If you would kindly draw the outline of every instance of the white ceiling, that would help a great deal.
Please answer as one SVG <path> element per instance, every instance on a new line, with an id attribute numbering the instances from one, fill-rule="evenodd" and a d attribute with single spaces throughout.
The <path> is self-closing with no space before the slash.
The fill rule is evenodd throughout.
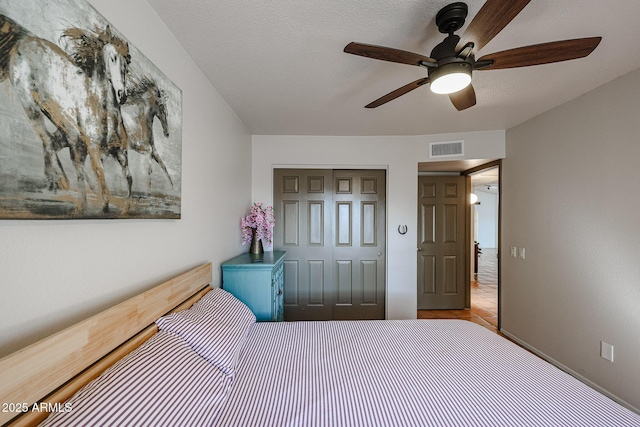
<path id="1" fill-rule="evenodd" d="M 493 193 L 497 193 L 499 185 L 499 169 L 495 167 L 475 174 L 471 175 L 471 183 L 474 188 L 479 187 L 481 191 L 489 192 Z"/>
<path id="2" fill-rule="evenodd" d="M 435 14 L 452 1 L 436 0 L 188 0 L 147 0 L 253 135 L 416 135 L 502 129 L 507 129 L 578 96 L 640 66 L 640 56 L 636 41 L 640 41 L 640 0 L 534 0 L 495 38 L 475 56 L 531 44 L 582 37 L 603 36 L 603 41 L 589 57 L 567 62 L 525 68 L 474 72 L 473 81 L 478 105 L 462 112 L 456 111 L 446 96 L 432 94 L 426 85 L 376 109 L 364 109 L 364 105 L 393 90 L 426 75 L 424 68 L 369 59 L 344 53 L 343 48 L 351 41 L 386 46 L 429 55 L 432 48 L 445 38 L 435 26 Z M 467 0 L 469 15 L 460 35 L 485 1 Z"/>

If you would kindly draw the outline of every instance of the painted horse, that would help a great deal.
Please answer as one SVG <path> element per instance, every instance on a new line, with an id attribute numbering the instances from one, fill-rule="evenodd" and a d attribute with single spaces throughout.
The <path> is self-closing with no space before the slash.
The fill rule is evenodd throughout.
<path id="1" fill-rule="evenodd" d="M 126 81 L 130 59 L 127 44 L 112 33 L 108 25 L 104 31 L 96 28 L 92 31 L 76 28 L 69 28 L 64 31 L 61 38 L 65 41 L 66 46 L 65 50 L 73 59 L 77 66 L 85 72 L 90 78 L 91 84 L 100 101 L 106 123 L 103 129 L 104 136 L 100 144 L 101 161 L 103 162 L 110 156 L 114 157 L 119 163 L 127 183 L 128 192 L 127 197 L 127 211 L 129 207 L 132 193 L 132 178 L 128 164 L 128 140 L 123 121 L 121 107 L 127 100 Z M 57 152 L 70 144 L 58 132 L 55 139 Z"/>
<path id="2" fill-rule="evenodd" d="M 139 78 L 131 77 L 128 82 L 127 101 L 122 107 L 123 119 L 130 148 L 141 154 L 148 155 L 148 187 L 151 187 L 152 161 L 156 162 L 162 169 L 166 175 L 172 187 L 174 185 L 170 175 L 155 146 L 153 127 L 154 121 L 157 116 L 162 127 L 164 136 L 168 138 L 169 134 L 166 105 L 166 97 L 163 91 L 159 89 L 155 81 L 147 76 Z"/>
<path id="3" fill-rule="evenodd" d="M 126 74 L 130 59 L 127 44 L 113 35 L 108 27 L 95 47 L 100 49 L 93 52 L 94 67 L 91 74 L 76 64 L 79 58 L 73 58 L 55 44 L 32 34 L 11 19 L 0 14 L 0 81 L 9 80 L 17 97 L 20 101 L 33 128 L 42 141 L 45 161 L 45 173 L 50 189 L 65 188 L 66 177 L 58 159 L 53 135 L 48 130 L 45 123 L 45 117 L 49 119 L 67 141 L 77 176 L 79 195 L 76 208 L 77 213 L 85 213 L 87 205 L 83 165 L 87 156 L 100 185 L 104 212 L 108 212 L 110 193 L 106 183 L 101 158 L 101 150 L 108 146 L 110 133 L 117 132 L 118 127 L 122 128 L 119 107 L 115 113 L 111 107 L 126 102 Z"/>

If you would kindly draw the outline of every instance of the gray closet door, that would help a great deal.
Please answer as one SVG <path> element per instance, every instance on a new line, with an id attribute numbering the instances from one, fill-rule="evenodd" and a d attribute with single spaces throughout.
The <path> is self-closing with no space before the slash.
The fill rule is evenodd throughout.
<path id="1" fill-rule="evenodd" d="M 322 320 L 331 319 L 333 290 L 331 256 L 332 235 L 330 225 L 333 221 L 332 198 L 333 189 L 332 170 L 297 170 L 275 169 L 274 174 L 274 209 L 276 225 L 274 232 L 274 249 L 287 251 L 285 259 L 284 310 L 284 320 Z"/>
<path id="2" fill-rule="evenodd" d="M 285 320 L 378 319 L 385 319 L 385 197 L 386 189 L 385 170 L 301 170 L 275 169 L 274 174 L 274 205 L 276 220 L 274 248 L 286 251 L 284 298 Z"/>
<path id="3" fill-rule="evenodd" d="M 466 196 L 466 182 L 464 176 L 421 176 L 418 180 L 418 218 L 417 287 L 418 309 L 465 309 L 468 284 L 466 278 L 466 224 L 465 220 Z"/>

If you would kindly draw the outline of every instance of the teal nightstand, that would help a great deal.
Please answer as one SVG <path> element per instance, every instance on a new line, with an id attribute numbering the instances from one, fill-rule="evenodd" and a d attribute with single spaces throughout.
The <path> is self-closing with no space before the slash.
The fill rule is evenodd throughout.
<path id="1" fill-rule="evenodd" d="M 284 259 L 287 252 L 281 251 L 275 251 L 257 255 L 246 253 L 233 258 L 221 264 L 222 272 L 222 288 L 232 294 L 248 306 L 256 316 L 257 321 L 284 321 L 283 300 L 284 270 Z"/>

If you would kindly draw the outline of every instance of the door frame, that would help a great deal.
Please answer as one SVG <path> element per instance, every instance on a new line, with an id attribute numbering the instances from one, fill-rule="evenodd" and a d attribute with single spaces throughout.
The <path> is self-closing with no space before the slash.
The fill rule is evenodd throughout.
<path id="1" fill-rule="evenodd" d="M 467 177 L 467 198 L 469 198 L 472 191 L 471 182 L 471 175 L 490 169 L 498 167 L 498 200 L 497 249 L 497 309 L 498 313 L 497 330 L 501 331 L 501 319 L 502 321 L 501 311 L 502 307 L 501 302 L 502 285 L 501 287 L 501 267 L 502 223 L 502 159 L 498 159 L 466 170 L 460 173 Z M 467 225 L 468 231 L 470 234 L 471 222 L 471 212 L 470 205 L 467 204 L 468 208 L 467 219 Z M 472 248 L 471 239 L 467 239 L 467 253 L 471 253 Z M 471 270 L 472 257 L 467 257 L 468 264 L 467 271 Z M 468 295 L 470 307 L 470 286 Z"/>

